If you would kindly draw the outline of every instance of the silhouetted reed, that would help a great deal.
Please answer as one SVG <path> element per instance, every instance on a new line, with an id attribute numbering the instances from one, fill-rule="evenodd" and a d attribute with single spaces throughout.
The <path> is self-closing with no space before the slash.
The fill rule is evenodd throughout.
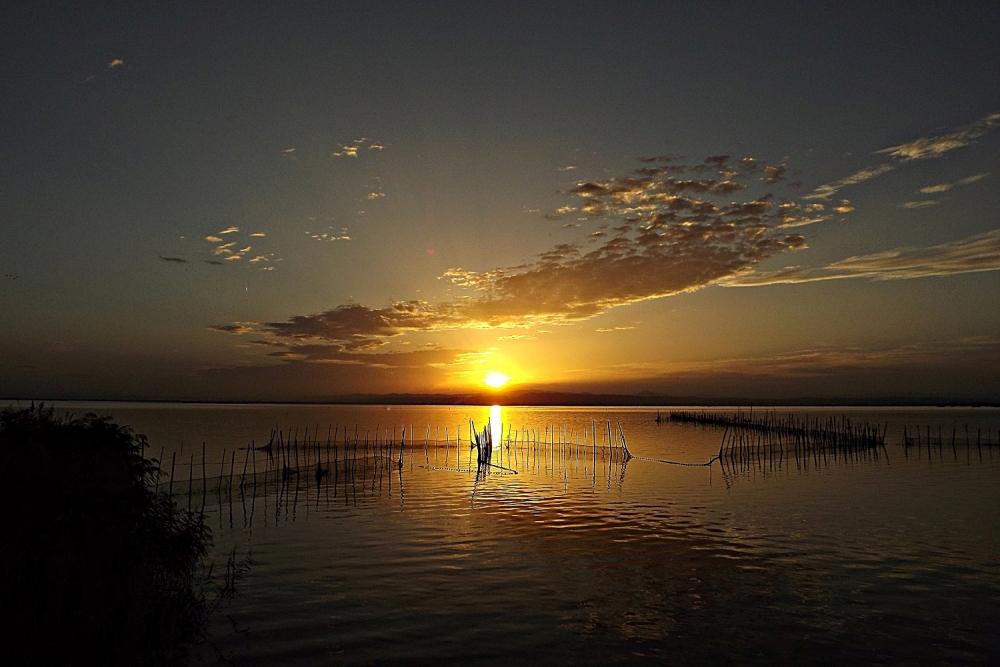
<path id="1" fill-rule="evenodd" d="M 199 513 L 180 509 L 169 495 L 157 493 L 162 472 L 158 459 L 145 459 L 146 438 L 93 413 L 77 419 L 56 417 L 52 408 L 35 407 L 0 411 L 0 489 L 8 512 L 0 555 L 0 599 L 8 613 L 4 622 L 4 662 L 14 665 L 169 665 L 186 663 L 189 647 L 203 636 L 210 613 L 235 580 L 235 559 L 227 567 L 227 583 L 211 595 L 202 565 L 212 539 Z"/>

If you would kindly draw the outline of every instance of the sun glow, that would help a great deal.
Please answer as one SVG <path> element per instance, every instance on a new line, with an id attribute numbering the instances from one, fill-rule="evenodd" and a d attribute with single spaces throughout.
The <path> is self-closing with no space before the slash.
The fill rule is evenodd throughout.
<path id="1" fill-rule="evenodd" d="M 496 371 L 490 371 L 482 381 L 491 388 L 498 389 L 507 384 L 510 379 L 507 375 Z"/>

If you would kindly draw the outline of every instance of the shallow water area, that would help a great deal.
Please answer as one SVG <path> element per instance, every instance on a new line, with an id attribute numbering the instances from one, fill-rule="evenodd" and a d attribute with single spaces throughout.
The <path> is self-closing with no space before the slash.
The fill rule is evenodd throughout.
<path id="1" fill-rule="evenodd" d="M 1000 503 L 1000 411 L 987 409 L 785 409 L 782 414 L 839 415 L 883 425 L 886 446 L 866 454 L 760 451 L 744 460 L 715 460 L 725 430 L 693 424 L 656 423 L 656 409 L 108 404 L 59 404 L 61 410 L 107 414 L 149 436 L 151 453 L 173 468 L 177 502 L 204 508 L 221 560 L 233 546 L 255 562 L 212 628 L 217 649 L 245 664 L 356 664 L 424 662 L 579 664 L 657 663 L 690 664 L 846 663 L 995 664 L 1000 657 L 996 600 L 1000 591 L 1000 530 L 995 515 Z M 469 419 L 478 427 L 502 423 L 502 443 L 487 471 L 478 470 L 469 443 Z M 276 429 L 299 444 L 297 473 L 278 472 L 294 454 L 262 451 Z M 899 443 L 918 425 L 934 438 L 906 448 Z M 608 447 L 620 424 L 633 460 Z M 201 646 L 194 658 L 206 662 L 215 654 Z"/>

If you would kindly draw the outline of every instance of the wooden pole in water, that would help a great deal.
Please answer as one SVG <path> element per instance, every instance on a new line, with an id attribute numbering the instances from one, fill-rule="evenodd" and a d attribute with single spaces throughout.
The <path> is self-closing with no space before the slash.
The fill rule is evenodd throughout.
<path id="1" fill-rule="evenodd" d="M 609 457 L 613 462 L 614 459 L 614 452 L 612 448 L 612 444 L 611 427 L 610 421 L 606 421 L 606 435 L 608 447 Z"/>
<path id="2" fill-rule="evenodd" d="M 267 521 L 267 476 L 271 471 L 271 453 L 269 450 L 267 455 L 264 459 L 264 506 L 265 510 L 264 515 L 264 520 Z"/>
<path id="3" fill-rule="evenodd" d="M 249 457 L 250 449 L 247 447 L 245 460 L 240 480 L 240 488 L 242 489 L 244 486 L 247 469 L 249 462 Z"/>
<path id="4" fill-rule="evenodd" d="M 403 465 L 405 442 L 406 427 L 404 426 L 402 431 L 401 438 L 398 463 L 398 467 L 401 471 Z"/>
<path id="5" fill-rule="evenodd" d="M 593 442 L 593 466 L 596 474 L 596 459 L 597 443 L 597 439 L 596 420 L 592 420 Z"/>
<path id="6" fill-rule="evenodd" d="M 202 470 L 203 492 L 203 499 L 201 512 L 203 516 L 207 495 L 207 485 L 206 462 L 206 448 L 205 443 L 203 440 L 202 455 Z"/>
<path id="7" fill-rule="evenodd" d="M 624 433 L 619 421 L 617 426 L 622 448 L 623 458 L 626 461 L 632 457 L 632 456 L 627 446 L 627 442 Z"/>
<path id="8" fill-rule="evenodd" d="M 513 425 L 508 422 L 508 426 L 507 439 L 506 443 L 508 454 L 508 466 L 510 462 L 511 431 Z M 502 457 L 501 459 L 501 465 L 503 462 Z"/>
<path id="9" fill-rule="evenodd" d="M 302 467 L 308 468 L 309 464 L 308 431 L 308 426 L 305 428 L 303 440 L 301 444 L 302 456 Z M 296 468 L 299 469 L 299 461 L 296 459 Z"/>
<path id="10" fill-rule="evenodd" d="M 168 491 L 168 495 L 171 499 L 172 503 L 172 491 L 174 476 L 174 469 L 176 458 L 177 453 L 175 451 L 172 455 L 172 462 L 169 483 Z"/>
<path id="11" fill-rule="evenodd" d="M 220 467 L 219 483 L 218 488 L 218 493 L 222 494 L 221 493 L 221 489 L 223 481 L 224 471 L 224 466 L 226 455 L 226 448 L 224 448 L 221 462 Z"/>
<path id="12" fill-rule="evenodd" d="M 331 439 L 331 435 L 328 427 L 328 436 L 326 446 L 327 464 L 329 465 L 331 461 L 330 455 Z M 339 424 L 337 429 L 333 431 L 332 440 L 335 444 L 336 439 L 339 429 Z"/>
<path id="13" fill-rule="evenodd" d="M 297 437 L 297 429 L 296 429 L 293 443 L 295 464 L 296 472 L 299 468 L 299 445 Z"/>

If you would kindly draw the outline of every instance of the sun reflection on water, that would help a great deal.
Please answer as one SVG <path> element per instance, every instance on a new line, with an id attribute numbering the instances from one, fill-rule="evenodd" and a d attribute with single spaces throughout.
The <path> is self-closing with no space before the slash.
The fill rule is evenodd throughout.
<path id="1" fill-rule="evenodd" d="M 501 445 L 503 432 L 502 417 L 502 407 L 499 405 L 494 405 L 490 407 L 490 414 L 489 418 L 492 440 L 493 438 L 494 447 L 498 447 Z"/>

